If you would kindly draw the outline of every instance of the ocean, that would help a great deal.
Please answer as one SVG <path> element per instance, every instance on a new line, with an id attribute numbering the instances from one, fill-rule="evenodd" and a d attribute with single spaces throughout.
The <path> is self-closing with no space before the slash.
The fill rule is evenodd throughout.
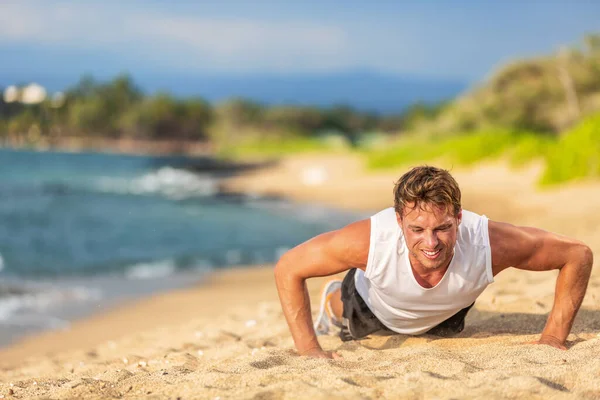
<path id="1" fill-rule="evenodd" d="M 198 284 L 209 272 L 222 268 L 273 263 L 287 250 L 319 233 L 335 229 L 364 216 L 315 205 L 298 205 L 284 199 L 264 198 L 251 194 L 225 195 L 218 188 L 224 172 L 208 167 L 204 169 L 198 159 L 172 156 L 140 156 L 91 153 L 38 152 L 0 149 L 0 346 L 7 345 L 25 334 L 48 329 L 66 329 L 72 320 L 104 310 L 121 302 L 163 291 Z"/>

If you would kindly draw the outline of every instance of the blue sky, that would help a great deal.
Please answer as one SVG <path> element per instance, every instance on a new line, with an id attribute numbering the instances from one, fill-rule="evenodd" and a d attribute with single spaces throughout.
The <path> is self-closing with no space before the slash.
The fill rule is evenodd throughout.
<path id="1" fill-rule="evenodd" d="M 331 0 L 309 1 L 127 1 L 63 1 L 3 0 L 0 5 L 0 87 L 9 84 L 9 80 L 60 77 L 74 81 L 85 72 L 101 77 L 110 77 L 122 71 L 138 74 L 193 74 L 211 76 L 322 74 L 356 70 L 387 74 L 461 80 L 470 83 L 483 79 L 495 68 L 512 59 L 551 52 L 561 45 L 577 43 L 586 32 L 600 32 L 600 1 L 383 1 Z"/>

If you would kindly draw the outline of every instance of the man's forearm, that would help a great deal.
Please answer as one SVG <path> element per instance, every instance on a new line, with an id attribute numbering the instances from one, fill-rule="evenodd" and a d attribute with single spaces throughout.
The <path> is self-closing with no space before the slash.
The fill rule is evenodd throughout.
<path id="1" fill-rule="evenodd" d="M 545 327 L 542 333 L 543 336 L 549 336 L 558 339 L 561 343 L 565 342 L 571 330 L 574 320 L 583 300 L 587 287 L 593 262 L 591 254 L 588 249 L 583 251 L 583 255 L 572 262 L 568 263 L 562 267 L 559 273 L 556 284 L 554 304 Z"/>
<path id="2" fill-rule="evenodd" d="M 275 267 L 275 278 L 282 309 L 297 349 L 301 355 L 311 349 L 320 348 L 312 323 L 310 300 L 305 280 L 293 276 L 281 266 Z"/>

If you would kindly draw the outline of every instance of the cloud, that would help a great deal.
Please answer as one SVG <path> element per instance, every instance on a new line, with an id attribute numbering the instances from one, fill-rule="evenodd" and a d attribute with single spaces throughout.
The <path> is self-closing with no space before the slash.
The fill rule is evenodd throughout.
<path id="1" fill-rule="evenodd" d="M 160 42 L 177 44 L 191 51 L 197 51 L 218 59 L 229 59 L 248 54 L 271 55 L 281 54 L 316 55 L 321 56 L 329 52 L 338 52 L 344 48 L 345 42 L 344 33 L 338 29 L 305 23 L 262 22 L 239 20 L 213 20 L 209 19 L 173 17 L 171 18 L 149 18 L 139 19 L 135 22 L 134 27 L 138 34 L 142 34 L 146 37 L 152 37 Z"/>
<path id="2" fill-rule="evenodd" d="M 584 33 L 598 30 L 598 5 L 568 2 L 538 2 L 515 5 L 504 2 L 458 8 L 447 2 L 352 2 L 353 7 L 340 8 L 336 2 L 315 0 L 302 2 L 224 0 L 219 2 L 198 2 L 146 0 L 121 1 L 113 0 L 52 0 L 0 0 L 0 71 L 37 67 L 45 62 L 50 65 L 82 71 L 106 70 L 139 72 L 143 70 L 176 72 L 243 73 L 263 73 L 332 72 L 351 69 L 367 69 L 386 73 L 469 78 L 480 77 L 495 65 L 515 57 L 549 52 L 565 42 L 575 44 Z"/>
<path id="3" fill-rule="evenodd" d="M 349 37 L 342 28 L 306 21 L 275 21 L 199 16 L 198 17 L 148 11 L 142 6 L 135 8 L 108 3 L 102 6 L 92 3 L 56 3 L 50 7 L 47 2 L 23 1 L 0 4 L 0 44 L 23 44 L 46 47 L 56 47 L 73 49 L 104 50 L 134 56 L 141 61 L 148 61 L 171 67 L 222 70 L 320 70 L 343 67 L 350 61 Z"/>
<path id="4" fill-rule="evenodd" d="M 109 28 L 115 23 L 109 19 L 106 13 L 97 13 L 93 6 L 85 8 L 75 5 L 69 5 L 64 3 L 50 6 L 46 3 L 24 2 L 17 2 L 0 4 L 0 43 L 21 44 L 56 45 L 74 47 L 80 47 L 85 44 L 113 44 L 118 42 L 118 33 Z"/>

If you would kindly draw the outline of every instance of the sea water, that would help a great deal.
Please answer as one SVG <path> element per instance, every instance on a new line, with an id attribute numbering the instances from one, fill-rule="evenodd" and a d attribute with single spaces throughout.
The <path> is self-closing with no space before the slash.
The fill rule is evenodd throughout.
<path id="1" fill-rule="evenodd" d="M 183 157 L 133 156 L 96 153 L 73 153 L 0 150 L 0 345 L 5 345 L 26 333 L 46 329 L 66 328 L 72 320 L 126 300 L 199 282 L 205 274 L 220 268 L 273 263 L 288 249 L 322 232 L 338 228 L 362 216 L 311 205 L 299 206 L 283 200 L 261 198 L 253 195 L 225 196 L 219 192 L 219 175 L 197 167 L 197 160 Z M 189 169 L 196 164 L 194 172 Z"/>

